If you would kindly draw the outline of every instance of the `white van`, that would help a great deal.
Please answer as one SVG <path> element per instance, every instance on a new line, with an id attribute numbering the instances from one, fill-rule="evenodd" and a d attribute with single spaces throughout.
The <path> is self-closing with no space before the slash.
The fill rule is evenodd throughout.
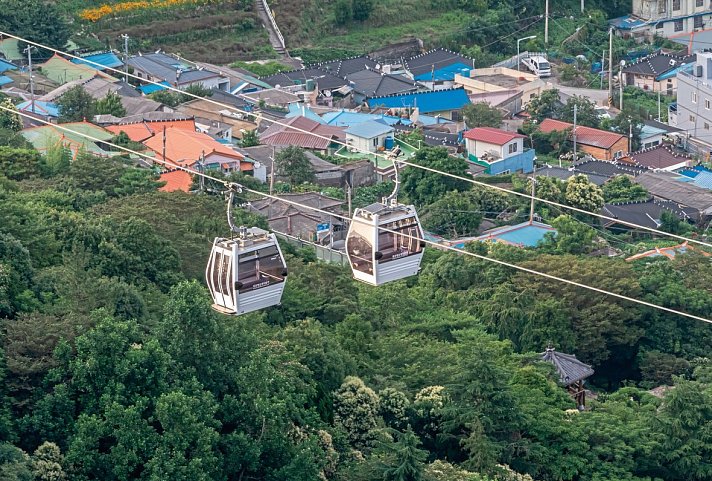
<path id="1" fill-rule="evenodd" d="M 551 67 L 547 59 L 541 56 L 533 56 L 522 59 L 522 61 L 529 70 L 540 78 L 547 77 L 551 77 Z"/>

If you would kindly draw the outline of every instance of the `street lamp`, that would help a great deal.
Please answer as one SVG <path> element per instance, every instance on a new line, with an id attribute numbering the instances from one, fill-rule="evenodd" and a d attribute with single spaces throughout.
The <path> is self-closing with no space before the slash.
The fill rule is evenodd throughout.
<path id="1" fill-rule="evenodd" d="M 621 60 L 620 63 L 619 79 L 620 95 L 620 101 L 619 108 L 622 112 L 623 108 L 623 94 L 624 90 L 623 83 L 623 68 L 624 68 L 626 64 L 625 60 Z"/>
<path id="2" fill-rule="evenodd" d="M 525 37 L 517 40 L 517 70 L 520 71 L 520 61 L 521 63 L 520 54 L 520 43 L 525 40 L 535 39 L 538 36 L 534 35 L 532 36 Z"/>

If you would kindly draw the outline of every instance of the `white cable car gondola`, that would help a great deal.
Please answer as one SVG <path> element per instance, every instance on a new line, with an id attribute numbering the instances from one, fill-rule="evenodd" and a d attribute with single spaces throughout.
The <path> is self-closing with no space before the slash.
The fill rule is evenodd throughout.
<path id="1" fill-rule="evenodd" d="M 234 193 L 231 189 L 228 207 L 228 220 L 232 231 L 237 232 L 237 236 L 232 238 L 215 238 L 206 270 L 206 281 L 213 299 L 213 309 L 221 313 L 231 315 L 239 315 L 279 304 L 284 290 L 287 274 L 286 264 L 275 235 L 256 227 L 249 228 L 243 227 L 235 228 L 232 221 L 231 209 Z"/>
<path id="2" fill-rule="evenodd" d="M 425 245 L 423 231 L 414 206 L 399 204 L 396 199 L 399 187 L 398 166 L 395 162 L 395 187 L 393 193 L 381 202 L 373 204 L 355 211 L 346 239 L 346 252 L 350 262 L 354 278 L 372 285 L 378 286 L 385 283 L 416 275 L 419 271 Z"/>

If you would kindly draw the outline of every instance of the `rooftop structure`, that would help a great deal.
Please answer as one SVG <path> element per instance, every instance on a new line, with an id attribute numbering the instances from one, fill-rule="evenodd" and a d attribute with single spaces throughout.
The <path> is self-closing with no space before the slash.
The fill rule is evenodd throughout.
<path id="1" fill-rule="evenodd" d="M 446 89 L 393 95 L 369 98 L 367 101 L 369 108 L 385 107 L 391 109 L 413 109 L 417 108 L 421 113 L 443 113 L 444 116 L 452 115 L 452 112 L 458 111 L 470 103 L 467 93 L 463 88 L 452 88 Z"/>
<path id="2" fill-rule="evenodd" d="M 62 123 L 58 126 L 52 125 L 45 125 L 26 129 L 20 132 L 39 152 L 46 152 L 60 144 L 70 150 L 75 158 L 80 151 L 85 151 L 92 154 L 105 157 L 119 154 L 122 152 L 111 152 L 109 146 L 103 143 L 111 140 L 114 134 L 107 130 L 87 122 Z M 98 142 L 87 138 L 91 137 L 99 140 Z M 57 128 L 60 126 L 68 130 Z"/>
<path id="3" fill-rule="evenodd" d="M 139 77 L 145 77 L 148 81 L 167 82 L 180 88 L 198 84 L 208 88 L 220 88 L 226 91 L 229 87 L 229 80 L 218 73 L 204 69 L 194 69 L 190 65 L 164 53 L 158 52 L 130 57 L 128 63 Z"/>
<path id="4" fill-rule="evenodd" d="M 710 257 L 712 255 L 693 246 L 689 245 L 687 241 L 686 241 L 678 245 L 667 247 L 657 248 L 626 258 L 627 262 L 645 258 L 656 258 L 658 257 L 670 259 L 675 259 L 677 255 L 685 254 L 694 251 L 706 257 Z"/>
<path id="5" fill-rule="evenodd" d="M 96 53 L 82 56 L 81 58 L 72 58 L 71 63 L 86 65 L 93 69 L 103 71 L 108 68 L 117 69 L 123 66 L 123 62 L 119 59 L 117 55 L 112 52 L 105 52 L 101 53 Z"/>
<path id="6" fill-rule="evenodd" d="M 416 81 L 433 82 L 454 81 L 455 75 L 460 74 L 468 77 L 470 73 L 475 68 L 473 59 L 461 55 L 446 49 L 440 48 L 410 58 L 405 61 L 405 66 Z"/>
<path id="7" fill-rule="evenodd" d="M 395 75 L 382 73 L 375 71 L 366 69 L 347 75 L 346 79 L 356 94 L 360 95 L 360 99 L 355 99 L 358 104 L 367 98 L 410 92 L 418 90 L 418 85 L 412 80 L 402 75 Z"/>
<path id="8" fill-rule="evenodd" d="M 331 148 L 334 140 L 345 141 L 345 135 L 342 128 L 322 124 L 304 117 L 298 116 L 287 119 L 282 124 L 273 124 L 262 133 L 260 137 L 260 142 L 267 145 L 282 146 L 288 146 L 293 145 L 308 149 L 325 151 Z"/>
<path id="9" fill-rule="evenodd" d="M 695 218 L 696 214 L 695 209 L 685 208 L 671 201 L 660 200 L 652 198 L 644 201 L 638 201 L 609 204 L 605 204 L 601 212 L 603 215 L 617 219 L 623 222 L 617 222 L 613 220 L 604 219 L 603 223 L 606 228 L 631 229 L 630 225 L 625 224 L 633 224 L 654 229 L 659 229 L 662 224 L 662 213 L 668 212 L 685 221 L 689 221 Z"/>
<path id="10" fill-rule="evenodd" d="M 116 80 L 116 79 L 102 72 L 83 64 L 76 64 L 56 54 L 55 54 L 46 62 L 39 65 L 41 69 L 42 74 L 61 85 L 76 80 L 83 79 L 87 80 L 92 78 L 97 75 L 110 80 Z"/>
<path id="11" fill-rule="evenodd" d="M 313 66 L 331 73 L 332 74 L 341 77 L 345 77 L 356 72 L 366 69 L 376 70 L 376 67 L 380 65 L 373 59 L 367 56 L 357 56 L 343 59 L 320 63 Z"/>
<path id="12" fill-rule="evenodd" d="M 664 170 L 671 171 L 690 166 L 693 162 L 692 158 L 689 154 L 681 152 L 668 145 L 661 144 L 654 147 L 634 152 L 629 155 L 629 159 L 637 166 L 657 170 Z"/>

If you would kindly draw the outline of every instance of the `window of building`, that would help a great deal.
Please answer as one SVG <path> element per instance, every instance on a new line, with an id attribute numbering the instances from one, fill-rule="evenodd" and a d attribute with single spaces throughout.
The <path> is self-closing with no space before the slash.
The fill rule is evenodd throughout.
<path id="1" fill-rule="evenodd" d="M 706 130 L 710 130 L 710 125 L 708 123 L 704 123 L 704 129 Z"/>
<path id="2" fill-rule="evenodd" d="M 696 0 L 696 7 L 702 7 L 704 4 L 704 0 Z"/>
<path id="3" fill-rule="evenodd" d="M 658 4 L 658 13 L 665 13 L 666 11 L 666 7 L 667 1 L 659 1 Z"/>
<path id="4" fill-rule="evenodd" d="M 697 98 L 697 93 L 698 92 L 694 91 L 692 92 L 691 93 L 691 100 L 693 103 L 697 103 L 698 97 Z"/>
<path id="5" fill-rule="evenodd" d="M 704 25 L 702 16 L 698 16 L 694 17 L 694 28 L 703 28 Z"/>
<path id="6" fill-rule="evenodd" d="M 377 137 L 373 139 L 373 145 L 374 147 L 378 147 L 379 144 L 378 139 L 379 141 L 378 137 Z"/>
<path id="7" fill-rule="evenodd" d="M 675 32 L 679 32 L 683 30 L 683 21 L 681 18 L 680 20 L 676 20 L 674 23 L 674 30 Z"/>
<path id="8" fill-rule="evenodd" d="M 656 25 L 656 29 L 663 29 L 664 27 L 664 23 L 662 22 L 658 22 Z"/>
<path id="9" fill-rule="evenodd" d="M 689 121 L 691 122 L 695 122 L 696 121 L 696 117 L 694 115 L 690 115 L 689 117 Z"/>
<path id="10" fill-rule="evenodd" d="M 509 145 L 509 154 L 517 152 L 518 148 L 517 144 L 516 142 Z"/>
<path id="11" fill-rule="evenodd" d="M 676 11 L 681 9 L 681 0 L 673 0 L 672 5 L 673 11 Z"/>
<path id="12" fill-rule="evenodd" d="M 710 99 L 705 99 L 705 109 L 710 111 L 711 105 Z"/>

